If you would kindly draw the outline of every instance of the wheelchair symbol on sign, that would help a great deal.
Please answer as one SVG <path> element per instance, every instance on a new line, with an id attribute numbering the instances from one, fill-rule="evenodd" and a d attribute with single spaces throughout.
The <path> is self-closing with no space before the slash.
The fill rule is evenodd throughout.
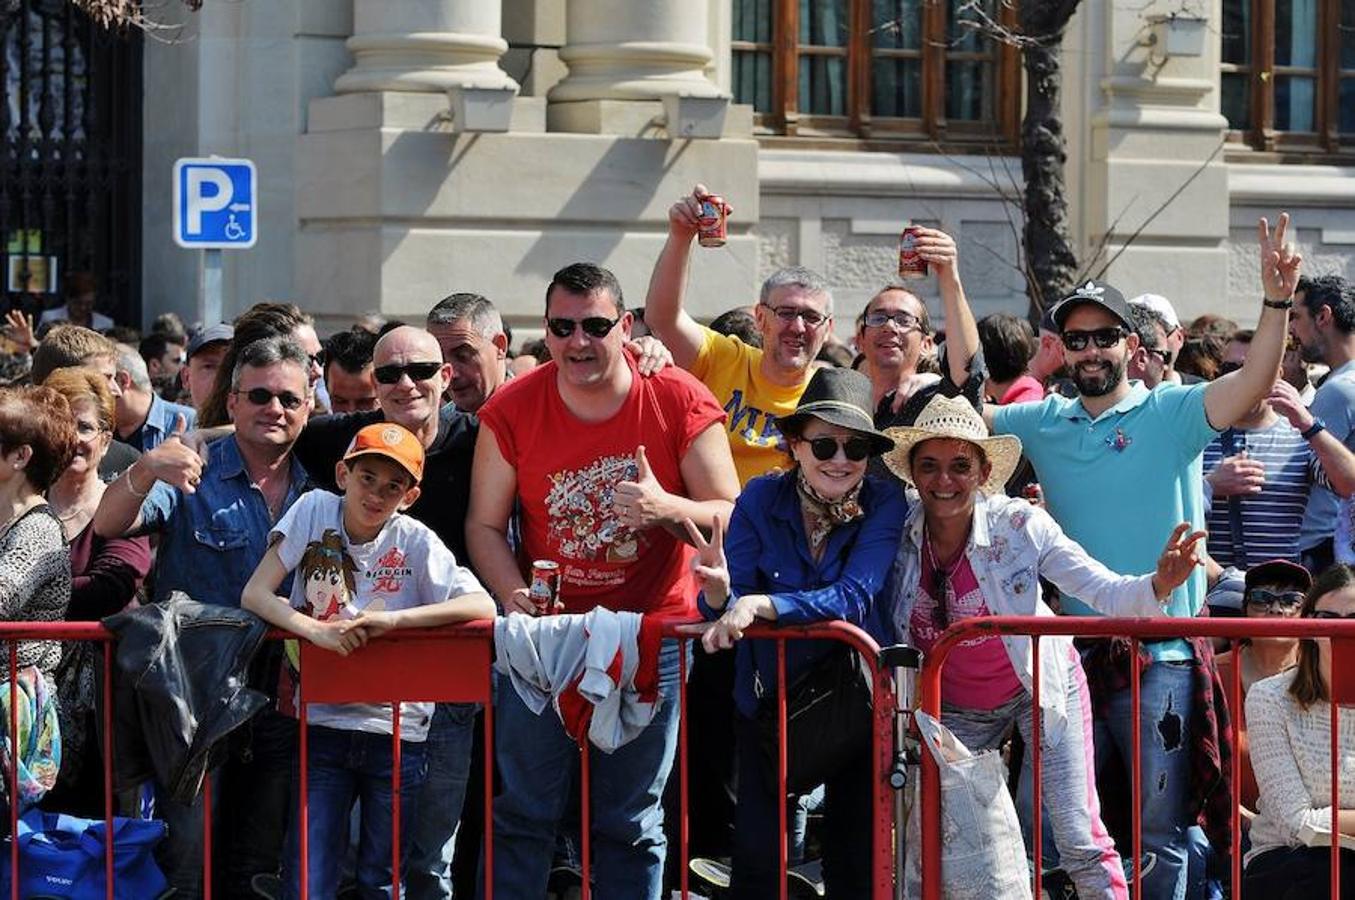
<path id="1" fill-rule="evenodd" d="M 224 228 L 224 233 L 226 238 L 230 240 L 238 240 L 243 237 L 245 233 L 244 229 L 237 221 L 234 213 L 230 213 Z"/>

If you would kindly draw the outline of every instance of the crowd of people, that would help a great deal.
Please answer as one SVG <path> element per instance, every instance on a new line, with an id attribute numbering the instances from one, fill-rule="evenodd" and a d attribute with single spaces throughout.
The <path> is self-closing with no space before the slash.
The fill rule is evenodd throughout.
<path id="1" fill-rule="evenodd" d="M 492 301 L 465 291 L 435 302 L 420 325 L 367 318 L 321 342 L 313 320 L 290 303 L 259 303 L 228 324 L 158 320 L 144 337 L 98 320 L 83 277 L 42 324 L 11 313 L 4 334 L 22 361 L 0 393 L 0 607 L 8 621 L 90 620 L 184 599 L 262 621 L 345 658 L 398 629 L 495 618 L 496 688 L 493 705 L 409 702 L 399 707 L 401 886 L 408 898 L 467 896 L 491 882 L 496 896 L 537 898 L 578 874 L 579 746 L 590 744 L 592 885 L 599 898 L 659 898 L 674 881 L 672 774 L 677 746 L 679 673 L 686 671 L 693 869 L 722 897 L 775 897 L 781 805 L 792 824 L 790 862 L 834 898 L 868 897 L 871 888 L 870 737 L 843 728 L 831 757 L 791 732 L 792 793 L 780 797 L 775 752 L 776 645 L 744 634 L 756 623 L 852 622 L 882 644 L 908 643 L 927 653 L 951 624 L 983 615 L 1355 616 L 1355 283 L 1302 274 L 1287 215 L 1259 225 L 1260 297 L 1253 329 L 1216 318 L 1182 324 L 1168 298 L 1086 280 L 1045 311 L 1037 329 L 1016 316 L 973 317 L 951 235 L 921 226 L 914 244 L 939 289 L 939 311 L 891 278 L 855 315 L 849 349 L 826 280 L 801 266 L 773 272 L 755 301 L 701 325 L 684 298 L 706 188 L 676 201 L 640 316 L 610 271 L 589 262 L 563 266 L 544 289 L 544 339 L 518 354 Z M 1030 839 L 1032 715 L 1040 714 L 1046 858 L 1030 864 L 1063 873 L 1078 897 L 1126 898 L 1137 867 L 1146 898 L 1211 898 L 1228 892 L 1232 779 L 1241 779 L 1246 819 L 1244 897 L 1313 897 L 1326 889 L 1327 853 L 1315 845 L 1331 822 L 1330 651 L 1325 642 L 1259 638 L 1222 650 L 1199 637 L 1154 641 L 1042 639 L 1037 711 L 1030 638 L 988 636 L 962 641 L 942 672 L 943 721 L 970 750 L 1010 749 L 1012 790 Z M 385 896 L 393 880 L 392 709 L 386 704 L 312 705 L 308 711 L 308 815 L 297 809 L 298 711 L 306 682 L 296 649 L 269 643 L 249 671 L 268 704 L 222 742 L 211 770 L 215 891 L 226 897 Z M 19 666 L 58 697 L 65 748 L 59 774 L 19 797 L 56 810 L 103 815 L 95 649 L 48 640 L 20 643 Z M 181 897 L 201 896 L 203 797 L 155 779 L 119 802 L 168 823 L 159 863 Z M 849 678 L 850 658 L 829 641 L 793 641 L 786 652 L 786 682 Z M 1355 716 L 1340 721 L 1340 829 L 1355 836 Z M 494 717 L 493 821 L 481 821 L 480 728 Z M 1230 709 L 1220 673 L 1238 669 L 1246 707 Z M 1132 860 L 1129 821 L 1137 804 L 1144 858 Z M 1126 791 L 1138 731 L 1142 791 Z M 675 621 L 693 641 L 662 637 L 655 623 Z M 482 866 L 481 834 L 493 829 L 493 870 Z M 1244 746 L 1242 771 L 1231 771 L 1232 743 Z M 303 821 L 310 864 L 299 867 Z"/>

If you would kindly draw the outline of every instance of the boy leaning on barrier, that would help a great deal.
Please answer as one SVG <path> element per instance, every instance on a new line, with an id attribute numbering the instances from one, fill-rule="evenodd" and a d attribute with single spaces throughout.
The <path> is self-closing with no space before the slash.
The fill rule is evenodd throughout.
<path id="1" fill-rule="evenodd" d="M 315 490 L 300 498 L 271 532 L 270 547 L 244 590 L 243 605 L 269 622 L 345 656 L 392 629 L 440 625 L 494 616 L 495 607 L 475 578 L 427 526 L 401 513 L 418 498 L 424 463 L 423 445 L 406 429 L 393 423 L 375 423 L 360 430 L 337 466 L 336 479 L 343 496 Z M 388 704 L 312 704 L 308 710 L 309 774 L 308 784 L 309 891 L 312 896 L 334 896 L 349 833 L 349 819 L 354 800 L 362 798 L 361 840 L 357 849 L 357 881 L 363 892 L 387 890 L 392 882 L 392 711 Z M 424 750 L 433 703 L 401 704 L 401 830 L 409 833 L 425 771 Z M 293 817 L 283 858 L 286 897 L 299 898 L 299 834 Z M 292 684 L 282 686 L 280 702 L 295 712 L 295 669 L 291 669 Z M 290 600 L 275 595 L 280 583 L 295 569 Z"/>

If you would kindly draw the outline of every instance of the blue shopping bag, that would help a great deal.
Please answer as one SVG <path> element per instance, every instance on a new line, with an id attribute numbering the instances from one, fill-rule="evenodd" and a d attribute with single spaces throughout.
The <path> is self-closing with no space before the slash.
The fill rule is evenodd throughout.
<path id="1" fill-rule="evenodd" d="M 55 900 L 106 900 L 104 848 L 108 829 L 104 820 L 94 820 L 31 809 L 20 818 L 18 829 L 19 861 L 19 895 L 24 898 L 51 898 Z M 129 900 L 154 900 L 167 890 L 167 882 L 152 856 L 155 846 L 166 836 L 167 828 L 162 821 L 115 817 L 113 823 L 114 897 Z M 6 840 L 0 860 L 0 898 L 8 898 L 11 892 L 10 845 Z"/>

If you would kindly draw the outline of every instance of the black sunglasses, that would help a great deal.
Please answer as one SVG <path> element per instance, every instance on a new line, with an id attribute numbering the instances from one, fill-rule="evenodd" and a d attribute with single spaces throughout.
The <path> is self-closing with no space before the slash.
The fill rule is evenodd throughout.
<path id="1" fill-rule="evenodd" d="M 1301 591 L 1293 591 L 1275 592 L 1260 588 L 1254 588 L 1246 592 L 1246 601 L 1249 606 L 1266 609 L 1268 611 L 1286 613 L 1296 611 L 1302 604 L 1306 595 Z"/>
<path id="2" fill-rule="evenodd" d="M 442 368 L 443 363 L 431 361 L 405 363 L 404 365 L 390 364 L 374 368 L 374 377 L 378 383 L 390 385 L 398 383 L 403 375 L 408 375 L 412 382 L 418 382 L 430 379 Z"/>
<path id="3" fill-rule="evenodd" d="M 1336 620 L 1355 619 L 1355 612 L 1344 614 L 1339 613 L 1329 610 L 1314 610 L 1311 615 L 1311 618 L 1317 619 Z"/>
<path id="4" fill-rule="evenodd" d="M 238 395 L 244 395 L 251 404 L 262 407 L 268 405 L 272 400 L 277 399 L 285 410 L 290 411 L 296 410 L 305 402 L 305 398 L 288 391 L 274 392 L 262 387 L 257 387 L 247 391 L 239 390 L 233 392 Z"/>
<path id="5" fill-rule="evenodd" d="M 1064 331 L 1061 335 L 1062 341 L 1067 349 L 1076 352 L 1086 349 L 1089 342 L 1093 342 L 1098 349 L 1108 349 L 1115 346 L 1127 335 L 1123 329 L 1113 327 L 1086 331 Z"/>
<path id="6" fill-rule="evenodd" d="M 573 335 L 577 326 L 581 326 L 586 336 L 598 339 L 605 338 L 620 321 L 622 316 L 612 319 L 599 316 L 594 316 L 578 320 L 560 317 L 554 318 L 547 318 L 547 326 L 551 333 L 558 338 L 568 338 Z"/>
<path id="7" fill-rule="evenodd" d="M 1157 349 L 1147 349 L 1147 353 L 1152 356 L 1157 358 L 1164 367 L 1168 367 L 1171 362 L 1171 355 L 1169 351 Z"/>
<path id="8" fill-rule="evenodd" d="M 829 461 L 835 457 L 840 446 L 847 460 L 855 462 L 863 460 L 870 454 L 871 446 L 870 441 L 862 437 L 853 437 L 842 440 L 832 437 L 825 436 L 807 440 L 814 457 L 821 461 Z"/>

